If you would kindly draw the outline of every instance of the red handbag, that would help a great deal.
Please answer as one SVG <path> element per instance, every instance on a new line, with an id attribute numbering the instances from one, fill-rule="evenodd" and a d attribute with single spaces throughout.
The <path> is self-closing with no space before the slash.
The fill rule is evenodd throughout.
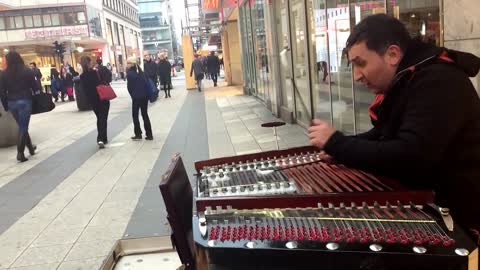
<path id="1" fill-rule="evenodd" d="M 102 84 L 102 81 L 100 77 L 97 70 L 97 75 L 101 84 L 99 84 L 96 88 L 97 92 L 99 96 L 100 100 L 105 101 L 112 100 L 116 98 L 117 96 L 113 89 L 110 85 L 106 84 Z"/>

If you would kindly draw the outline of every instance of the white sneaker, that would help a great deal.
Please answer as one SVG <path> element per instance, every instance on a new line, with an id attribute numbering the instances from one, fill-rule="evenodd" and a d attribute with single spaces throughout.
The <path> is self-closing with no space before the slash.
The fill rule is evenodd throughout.
<path id="1" fill-rule="evenodd" d="M 97 143 L 100 149 L 104 149 L 105 147 L 105 145 L 103 141 L 98 141 L 98 143 Z"/>

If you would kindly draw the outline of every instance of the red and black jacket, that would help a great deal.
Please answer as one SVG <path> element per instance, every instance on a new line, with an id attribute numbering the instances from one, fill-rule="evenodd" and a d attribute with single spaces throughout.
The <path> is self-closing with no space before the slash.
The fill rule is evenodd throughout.
<path id="1" fill-rule="evenodd" d="M 396 77 L 384 97 L 378 96 L 370 109 L 374 128 L 365 133 L 354 136 L 347 136 L 338 131 L 328 140 L 324 150 L 338 161 L 347 165 L 399 179 L 412 188 L 427 188 L 436 190 L 439 205 L 451 208 L 454 218 L 466 225 L 480 227 L 480 161 L 480 100 L 469 77 L 477 74 L 480 68 L 480 59 L 474 55 L 445 49 L 418 42 L 412 42 L 401 61 Z"/>

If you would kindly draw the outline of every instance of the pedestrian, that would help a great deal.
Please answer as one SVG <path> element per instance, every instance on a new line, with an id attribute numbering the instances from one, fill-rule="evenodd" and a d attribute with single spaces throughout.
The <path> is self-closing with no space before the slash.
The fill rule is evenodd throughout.
<path id="1" fill-rule="evenodd" d="M 214 87 L 217 87 L 218 73 L 219 75 L 220 67 L 220 61 L 218 57 L 219 56 L 216 56 L 214 51 L 211 51 L 209 56 L 208 56 L 206 60 L 207 64 L 207 68 L 208 72 L 209 73 L 211 78 L 214 83 Z"/>
<path id="2" fill-rule="evenodd" d="M 80 81 L 83 89 L 91 106 L 92 107 L 97 119 L 97 143 L 100 149 L 103 149 L 108 142 L 107 131 L 108 116 L 110 105 L 110 101 L 106 100 L 100 100 L 96 87 L 101 84 L 107 84 L 104 79 L 102 79 L 99 73 L 93 68 L 93 64 L 91 58 L 87 56 L 82 56 L 80 60 L 82 67 L 83 72 L 80 76 Z"/>
<path id="3" fill-rule="evenodd" d="M 65 75 L 64 70 L 64 66 L 61 66 L 60 70 L 60 74 L 59 78 L 57 82 L 58 88 L 59 94 L 60 92 L 60 97 L 63 103 L 64 101 L 65 103 L 65 98 L 67 94 L 66 95 Z"/>
<path id="4" fill-rule="evenodd" d="M 112 69 L 113 80 L 117 81 L 118 79 L 118 73 L 117 68 L 115 64 L 113 64 Z"/>
<path id="5" fill-rule="evenodd" d="M 7 66 L 6 70 L 1 74 L 0 81 L 0 98 L 5 111 L 10 111 L 12 114 L 18 126 L 17 151 L 17 160 L 20 162 L 24 162 L 28 160 L 25 156 L 24 152 L 26 146 L 31 156 L 35 154 L 36 146 L 33 145 L 29 134 L 29 125 L 32 108 L 32 91 L 42 91 L 35 76 L 35 72 L 26 68 L 24 61 L 18 53 L 14 51 L 10 51 L 5 57 Z"/>
<path id="6" fill-rule="evenodd" d="M 97 57 L 96 61 L 96 65 L 95 69 L 96 69 L 99 75 L 102 80 L 102 84 L 109 85 L 112 81 L 112 73 L 107 67 L 103 65 L 101 57 Z"/>
<path id="7" fill-rule="evenodd" d="M 53 96 L 55 102 L 58 102 L 59 94 L 61 91 L 60 75 L 56 68 L 51 68 L 51 76 L 50 74 L 51 82 L 51 90 L 52 98 Z"/>
<path id="8" fill-rule="evenodd" d="M 165 98 L 171 98 L 170 92 L 171 88 L 171 66 L 170 62 L 166 59 L 165 54 L 160 54 L 159 59 L 160 57 L 160 61 L 158 67 L 158 72 L 160 79 L 160 89 L 164 88 L 163 89 L 165 92 Z"/>
<path id="9" fill-rule="evenodd" d="M 205 56 L 201 55 L 200 58 L 201 56 L 201 61 L 203 65 L 205 79 L 210 79 L 210 74 L 208 68 L 207 58 Z"/>
<path id="10" fill-rule="evenodd" d="M 142 115 L 146 135 L 145 140 L 153 140 L 151 124 L 148 114 L 149 93 L 147 90 L 148 84 L 146 75 L 141 69 L 137 62 L 136 57 L 129 57 L 127 60 L 127 88 L 132 100 L 132 115 L 134 126 L 134 136 L 130 138 L 133 140 L 142 140 L 142 131 L 140 126 L 139 117 L 139 109 Z"/>
<path id="11" fill-rule="evenodd" d="M 190 76 L 191 78 L 194 72 L 195 74 L 195 79 L 197 86 L 199 92 L 201 92 L 202 85 L 202 81 L 204 78 L 205 71 L 204 66 L 201 60 L 200 59 L 200 55 L 198 54 L 194 54 L 194 62 L 193 60 L 191 67 Z"/>
<path id="12" fill-rule="evenodd" d="M 381 13 L 367 17 L 354 27 L 347 41 L 348 57 L 353 66 L 353 78 L 372 90 L 377 97 L 368 110 L 374 127 L 370 131 L 354 136 L 348 136 L 334 129 L 328 121 L 314 120 L 313 126 L 309 128 L 309 136 L 312 144 L 322 149 L 339 163 L 400 180 L 409 187 L 420 189 L 433 189 L 436 194 L 436 204 L 449 208 L 455 221 L 469 230 L 479 242 L 478 233 L 480 225 L 480 197 L 480 100 L 469 78 L 477 75 L 480 68 L 480 59 L 472 54 L 450 50 L 411 39 L 405 26 L 399 20 Z"/>
<path id="13" fill-rule="evenodd" d="M 146 55 L 144 61 L 144 73 L 148 79 L 150 79 L 154 84 L 156 86 L 158 85 L 157 70 L 157 66 L 153 60 L 151 59 L 150 55 Z"/>
<path id="14" fill-rule="evenodd" d="M 37 64 L 35 62 L 31 62 L 30 65 L 30 67 L 33 72 L 38 85 L 39 85 L 39 89 L 42 89 L 41 82 L 41 80 L 43 76 L 40 70 L 40 69 L 37 68 Z"/>
<path id="15" fill-rule="evenodd" d="M 69 70 L 65 76 L 65 84 L 66 92 L 69 101 L 75 101 L 73 88 L 74 83 L 73 78 L 79 75 L 78 74 L 77 71 L 76 73 L 72 66 L 69 66 Z"/>

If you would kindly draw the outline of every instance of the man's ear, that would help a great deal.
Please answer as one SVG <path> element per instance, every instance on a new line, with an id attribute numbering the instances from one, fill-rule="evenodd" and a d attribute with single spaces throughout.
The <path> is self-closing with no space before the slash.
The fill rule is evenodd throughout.
<path id="1" fill-rule="evenodd" d="M 400 65 L 399 64 L 403 56 L 403 52 L 401 48 L 397 45 L 390 45 L 387 49 L 386 54 L 385 52 L 386 61 L 390 64 L 394 66 Z"/>

